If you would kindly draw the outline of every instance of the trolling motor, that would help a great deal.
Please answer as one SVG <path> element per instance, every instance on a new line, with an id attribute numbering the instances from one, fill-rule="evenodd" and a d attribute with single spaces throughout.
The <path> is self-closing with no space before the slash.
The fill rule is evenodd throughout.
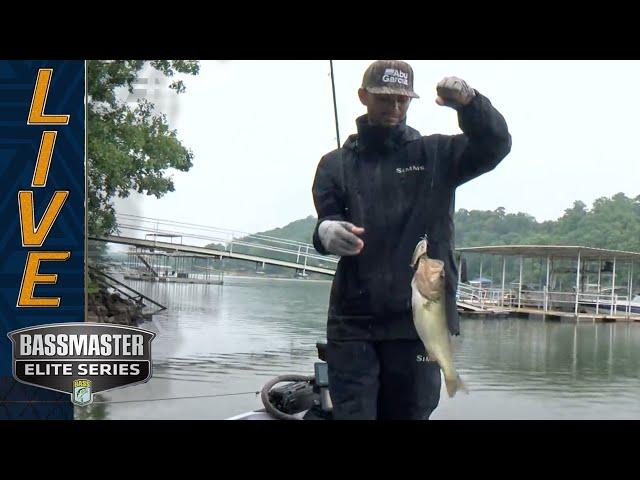
<path id="1" fill-rule="evenodd" d="M 322 361 L 314 363 L 314 376 L 290 375 L 284 375 L 276 377 L 265 384 L 261 392 L 261 399 L 266 411 L 277 419 L 286 420 L 322 420 L 331 419 L 332 407 L 329 391 L 328 373 L 327 364 L 325 363 L 326 343 L 317 342 L 316 346 L 318 351 L 318 358 Z M 274 386 L 283 382 L 291 382 L 278 387 Z M 300 414 L 306 411 L 305 415 Z"/>
<path id="2" fill-rule="evenodd" d="M 322 343 L 318 342 L 316 345 L 318 350 L 318 358 L 323 361 L 314 363 L 315 377 L 315 383 L 320 399 L 320 408 L 322 412 L 331 413 L 333 408 L 329 392 L 329 388 L 328 367 L 326 361 L 326 343 Z"/>

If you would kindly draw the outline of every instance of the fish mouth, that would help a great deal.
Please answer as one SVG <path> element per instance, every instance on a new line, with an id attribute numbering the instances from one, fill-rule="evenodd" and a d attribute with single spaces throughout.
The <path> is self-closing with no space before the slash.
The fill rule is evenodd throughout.
<path id="1" fill-rule="evenodd" d="M 441 281 L 445 277 L 444 272 L 444 262 L 440 260 L 436 259 L 428 259 L 426 263 L 426 267 L 430 277 L 431 281 L 435 284 Z"/>
<path id="2" fill-rule="evenodd" d="M 411 267 L 415 268 L 417 264 L 422 256 L 427 254 L 428 243 L 426 239 L 422 239 L 416 246 L 413 253 L 410 265 Z"/>
<path id="3" fill-rule="evenodd" d="M 434 302 L 439 302 L 443 293 L 442 289 L 444 285 L 443 281 L 444 277 L 444 262 L 437 259 L 431 259 L 423 255 L 420 259 L 419 264 L 414 274 L 412 282 L 412 288 L 415 287 L 424 298 Z"/>

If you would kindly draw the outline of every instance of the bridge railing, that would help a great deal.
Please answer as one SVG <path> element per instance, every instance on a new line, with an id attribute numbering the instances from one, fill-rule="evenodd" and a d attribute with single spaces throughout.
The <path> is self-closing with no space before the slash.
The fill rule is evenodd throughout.
<path id="1" fill-rule="evenodd" d="M 313 266 L 334 269 L 340 257 L 319 255 L 311 244 L 298 241 L 248 233 L 182 222 L 141 217 L 127 214 L 118 214 L 118 222 L 121 235 L 126 236 L 138 237 L 143 233 L 148 241 L 150 236 L 159 241 L 173 243 L 176 237 L 182 244 L 187 238 L 189 245 L 204 247 L 214 245 L 218 248 L 231 253 L 238 253 L 264 257 L 297 263 L 303 271 L 306 266 Z"/>
<path id="2" fill-rule="evenodd" d="M 117 216 L 119 225 L 126 224 L 133 225 L 146 230 L 153 231 L 159 231 L 160 227 L 171 229 L 167 232 L 178 231 L 197 236 L 212 236 L 225 242 L 240 238 L 249 238 L 253 239 L 273 242 L 285 245 L 296 246 L 300 245 L 304 246 L 311 245 L 304 242 L 259 234 L 254 234 L 237 230 L 227 229 L 186 222 L 145 217 L 129 214 L 122 214 L 120 212 Z"/>

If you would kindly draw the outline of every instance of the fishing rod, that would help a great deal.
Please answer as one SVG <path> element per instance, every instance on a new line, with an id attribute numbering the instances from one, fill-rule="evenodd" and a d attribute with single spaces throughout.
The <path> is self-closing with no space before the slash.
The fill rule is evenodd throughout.
<path id="1" fill-rule="evenodd" d="M 337 143 L 338 149 L 341 147 L 340 136 L 339 132 L 338 117 L 336 98 L 336 93 L 334 79 L 333 61 L 330 59 L 330 64 L 331 78 L 333 98 L 334 110 L 336 133 Z"/>

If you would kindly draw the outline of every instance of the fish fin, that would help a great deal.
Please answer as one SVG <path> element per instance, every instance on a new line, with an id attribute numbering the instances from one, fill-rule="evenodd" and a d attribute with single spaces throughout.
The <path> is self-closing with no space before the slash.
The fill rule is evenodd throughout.
<path id="1" fill-rule="evenodd" d="M 433 303 L 437 303 L 440 299 L 440 295 L 436 293 L 430 298 L 425 298 L 423 297 L 425 301 L 424 300 L 423 306 L 425 309 L 429 309 Z"/>
<path id="2" fill-rule="evenodd" d="M 449 397 L 453 398 L 458 391 L 460 390 L 467 394 L 470 393 L 469 392 L 466 386 L 459 375 L 454 379 L 447 380 L 445 377 L 445 383 L 447 391 Z"/>

